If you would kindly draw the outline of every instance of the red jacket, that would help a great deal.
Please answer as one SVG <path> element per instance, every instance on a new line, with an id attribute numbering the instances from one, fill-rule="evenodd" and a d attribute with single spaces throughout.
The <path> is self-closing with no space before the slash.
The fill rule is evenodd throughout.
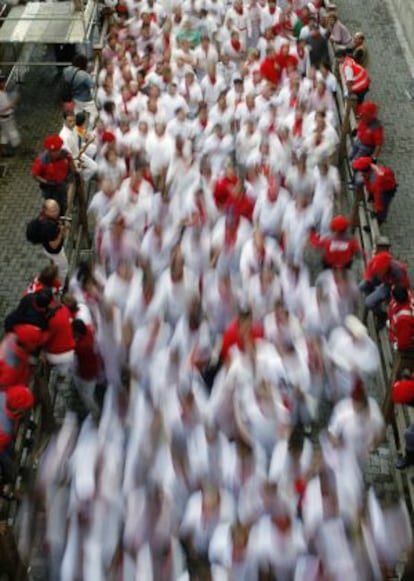
<path id="1" fill-rule="evenodd" d="M 382 275 L 377 272 L 375 268 L 375 254 L 368 263 L 364 273 L 364 279 L 369 281 L 377 277 L 381 282 L 392 286 L 397 284 L 406 288 L 410 288 L 410 282 L 408 277 L 407 268 L 405 264 L 393 258 L 389 271 Z"/>
<path id="2" fill-rule="evenodd" d="M 69 153 L 62 149 L 62 155 L 56 160 L 52 160 L 48 153 L 45 152 L 38 156 L 32 167 L 32 172 L 33 176 L 42 177 L 48 181 L 59 182 L 63 182 L 69 178 L 71 157 Z"/>
<path id="3" fill-rule="evenodd" d="M 237 346 L 241 351 L 242 347 L 240 329 L 240 324 L 238 319 L 236 318 L 229 324 L 223 336 L 222 346 L 221 353 L 221 358 L 224 362 L 228 358 L 230 350 L 233 346 Z M 263 327 L 261 323 L 256 321 L 252 323 L 251 334 L 251 339 L 259 339 L 264 337 L 264 331 Z"/>
<path id="4" fill-rule="evenodd" d="M 351 263 L 355 255 L 361 251 L 358 243 L 355 238 L 346 239 L 337 237 L 327 238 L 320 237 L 313 231 L 310 236 L 310 242 L 312 246 L 323 251 L 323 259 L 326 264 L 332 267 L 339 268 L 343 268 Z"/>
<path id="5" fill-rule="evenodd" d="M 260 71 L 262 78 L 274 85 L 279 85 L 281 77 L 281 72 L 279 66 L 276 62 L 274 58 L 265 58 L 260 65 Z"/>
<path id="6" fill-rule="evenodd" d="M 14 437 L 15 433 L 15 421 L 11 415 L 7 408 L 6 401 L 6 393 L 0 393 L 0 453 L 6 450 L 9 445 L 12 441 Z"/>
<path id="7" fill-rule="evenodd" d="M 412 293 L 410 293 L 409 300 L 405 303 L 399 303 L 393 299 L 391 300 L 388 312 L 389 334 L 389 338 L 391 342 L 396 344 L 398 350 L 406 350 L 414 347 L 414 297 Z"/>
<path id="8" fill-rule="evenodd" d="M 45 349 L 48 353 L 55 354 L 59 354 L 74 350 L 75 346 L 71 323 L 73 318 L 70 311 L 66 305 L 60 305 L 53 316 L 49 319 L 48 324 L 49 337 L 48 338 L 45 345 Z"/>
<path id="9" fill-rule="evenodd" d="M 384 203 L 383 194 L 386 192 L 396 191 L 397 185 L 393 171 L 388 167 L 372 164 L 371 169 L 367 172 L 363 172 L 364 185 L 370 197 L 374 203 L 374 210 L 378 213 L 384 210 Z"/>
<path id="10" fill-rule="evenodd" d="M 15 385 L 27 385 L 31 376 L 29 360 L 30 354 L 17 345 L 17 336 L 13 333 L 8 333 L 3 340 L 0 346 L 0 390 Z"/>
<path id="11" fill-rule="evenodd" d="M 395 382 L 392 388 L 392 394 L 391 392 L 392 401 L 397 404 L 405 404 L 414 403 L 414 379 L 408 379 L 406 380 L 402 380 Z"/>
<path id="12" fill-rule="evenodd" d="M 381 123 L 378 119 L 371 121 L 367 121 L 364 119 L 360 119 L 358 123 L 357 130 L 357 136 L 359 140 L 363 145 L 368 146 L 375 147 L 383 144 L 384 140 L 384 132 L 383 127 Z"/>

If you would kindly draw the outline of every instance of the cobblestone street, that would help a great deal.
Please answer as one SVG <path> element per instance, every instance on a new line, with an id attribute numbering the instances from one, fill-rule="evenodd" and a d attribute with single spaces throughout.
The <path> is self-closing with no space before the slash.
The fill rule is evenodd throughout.
<path id="1" fill-rule="evenodd" d="M 24 82 L 18 85 L 20 100 L 17 113 L 17 121 L 22 137 L 21 149 L 16 157 L 0 159 L 0 164 L 6 167 L 6 175 L 0 179 L 0 221 L 2 225 L 0 237 L 0 262 L 2 269 L 2 276 L 0 288 L 0 313 L 2 321 L 7 312 L 15 306 L 23 290 L 32 277 L 44 263 L 44 257 L 37 247 L 29 244 L 25 238 L 25 228 L 27 221 L 36 216 L 39 211 L 41 199 L 38 189 L 30 171 L 33 160 L 41 150 L 44 137 L 49 133 L 59 130 L 61 121 L 56 101 L 56 70 L 51 67 L 35 67 L 30 70 L 24 78 Z"/>

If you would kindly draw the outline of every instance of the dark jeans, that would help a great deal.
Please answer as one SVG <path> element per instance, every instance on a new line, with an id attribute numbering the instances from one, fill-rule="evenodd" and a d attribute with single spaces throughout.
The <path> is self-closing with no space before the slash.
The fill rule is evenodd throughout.
<path id="1" fill-rule="evenodd" d="M 359 288 L 361 292 L 365 295 L 365 306 L 369 309 L 376 311 L 380 311 L 382 302 L 390 298 L 390 289 L 389 285 L 384 283 L 373 281 L 364 280 L 359 284 Z"/>

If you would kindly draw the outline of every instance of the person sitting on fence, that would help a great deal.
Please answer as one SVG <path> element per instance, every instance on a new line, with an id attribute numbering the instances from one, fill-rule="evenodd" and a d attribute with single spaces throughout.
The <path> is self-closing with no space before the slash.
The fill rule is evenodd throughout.
<path id="1" fill-rule="evenodd" d="M 366 188 L 368 195 L 368 200 L 373 202 L 374 208 L 374 215 L 380 225 L 386 221 L 390 205 L 398 187 L 394 172 L 391 168 L 374 163 L 372 157 L 360 157 L 353 162 L 352 166 L 355 172 L 360 172 L 355 177 L 356 188 Z"/>
<path id="2" fill-rule="evenodd" d="M 362 293 L 366 295 L 365 300 L 365 307 L 373 311 L 377 319 L 377 324 L 379 329 L 383 328 L 386 323 L 387 315 L 381 306 L 384 301 L 388 302 L 391 296 L 391 290 L 394 285 L 399 285 L 405 288 L 410 288 L 410 282 L 408 277 L 406 265 L 394 258 L 390 252 L 379 252 L 371 258 L 366 267 L 364 274 L 364 280 L 360 283 L 359 287 Z"/>
<path id="3" fill-rule="evenodd" d="M 391 292 L 391 299 L 388 311 L 388 319 L 387 323 L 390 342 L 397 351 L 406 351 L 414 348 L 414 298 L 412 292 L 403 286 L 395 285 Z"/>
<path id="4" fill-rule="evenodd" d="M 30 379 L 32 370 L 31 363 L 31 357 L 39 351 L 46 338 L 47 333 L 36 326 L 28 324 L 17 324 L 12 332 L 7 333 L 0 344 L 0 391 L 8 389 L 10 386 L 20 384 L 27 384 Z"/>
<path id="5" fill-rule="evenodd" d="M 16 326 L 27 324 L 37 327 L 42 331 L 46 331 L 48 327 L 48 320 L 53 311 L 50 306 L 53 299 L 53 295 L 51 289 L 43 289 L 37 292 L 27 295 L 22 298 L 16 308 L 5 317 L 4 326 L 6 332 L 11 332 L 15 330 Z"/>
<path id="6" fill-rule="evenodd" d="M 66 213 L 68 206 L 70 207 L 74 196 L 74 177 L 78 172 L 73 159 L 69 152 L 63 148 L 63 141 L 59 135 L 50 135 L 44 141 L 44 150 L 37 158 L 32 166 L 32 174 L 35 180 L 39 183 L 41 192 L 44 199 L 54 199 L 59 204 L 62 214 Z"/>
<path id="7" fill-rule="evenodd" d="M 17 472 L 17 467 L 12 458 L 12 446 L 19 423 L 25 412 L 29 411 L 34 406 L 34 397 L 29 388 L 23 385 L 16 385 L 11 387 L 5 392 L 0 393 L 0 472 L 2 481 L 14 482 Z"/>
<path id="8" fill-rule="evenodd" d="M 358 124 L 356 130 L 356 137 L 353 143 L 350 158 L 351 160 L 355 160 L 361 157 L 371 156 L 375 162 L 380 153 L 384 140 L 384 131 L 382 123 L 378 118 L 378 106 L 373 102 L 369 101 L 362 104 L 357 108 Z"/>

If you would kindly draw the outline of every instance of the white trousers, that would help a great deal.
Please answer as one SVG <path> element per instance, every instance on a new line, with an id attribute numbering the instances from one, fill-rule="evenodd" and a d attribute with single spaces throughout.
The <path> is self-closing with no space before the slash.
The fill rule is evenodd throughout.
<path id="1" fill-rule="evenodd" d="M 18 130 L 16 124 L 15 119 L 12 114 L 9 118 L 5 119 L 0 119 L 0 141 L 2 145 L 10 144 L 13 148 L 19 146 L 21 142 L 21 138 Z"/>
<path id="2" fill-rule="evenodd" d="M 69 264 L 63 246 L 59 253 L 55 254 L 50 253 L 45 249 L 43 247 L 43 253 L 57 266 L 58 270 L 58 276 L 63 286 L 65 282 L 69 269 Z"/>

